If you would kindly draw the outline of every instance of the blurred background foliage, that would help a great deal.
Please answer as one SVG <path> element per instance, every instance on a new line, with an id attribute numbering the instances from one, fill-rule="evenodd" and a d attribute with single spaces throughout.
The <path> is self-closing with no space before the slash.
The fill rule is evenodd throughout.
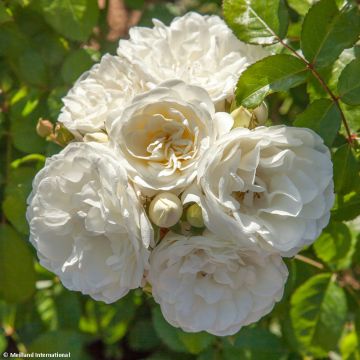
<path id="1" fill-rule="evenodd" d="M 151 26 L 151 19 L 156 17 L 168 25 L 174 17 L 192 10 L 208 14 L 221 14 L 221 0 L 148 1 L 144 0 L 0 0 L 0 201 L 2 205 L 0 232 L 0 352 L 71 352 L 71 359 L 139 359 L 164 360 L 168 359 L 227 360 L 243 359 L 264 360 L 315 358 L 320 359 L 360 359 L 360 240 L 358 236 L 360 225 L 356 218 L 360 212 L 359 152 L 346 146 L 346 139 L 341 133 L 337 134 L 333 146 L 335 173 L 346 174 L 332 214 L 332 220 L 316 243 L 302 252 L 297 258 L 286 260 L 290 273 L 284 297 L 271 313 L 256 324 L 243 329 L 235 336 L 220 338 L 204 333 L 188 334 L 167 324 L 159 309 L 150 296 L 140 291 L 133 291 L 115 304 L 107 305 L 63 288 L 58 279 L 39 265 L 34 250 L 27 241 L 29 230 L 25 217 L 26 199 L 30 191 L 32 178 L 43 165 L 46 157 L 60 151 L 61 147 L 38 136 L 35 129 L 40 117 L 55 123 L 61 107 L 61 100 L 76 79 L 106 52 L 114 54 L 120 37 L 126 37 L 131 25 Z M 291 125 L 295 117 L 306 109 L 311 100 L 324 96 L 318 83 L 310 79 L 305 83 L 286 92 L 271 95 L 267 98 L 272 122 Z M 286 6 L 290 14 L 289 40 L 298 48 L 302 20 L 314 0 L 288 0 Z M 323 74 L 329 84 L 335 83 L 345 65 L 359 53 L 357 47 L 344 51 L 330 68 L 323 69 Z M 358 136 L 360 128 L 360 106 L 341 105 L 350 124 L 354 140 Z"/>

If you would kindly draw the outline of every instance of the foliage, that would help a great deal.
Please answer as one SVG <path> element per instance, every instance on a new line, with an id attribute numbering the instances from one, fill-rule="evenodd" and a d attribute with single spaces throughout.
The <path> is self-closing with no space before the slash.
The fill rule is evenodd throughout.
<path id="1" fill-rule="evenodd" d="M 43 166 L 45 157 L 57 152 L 62 148 L 37 136 L 35 129 L 39 117 L 55 122 L 61 106 L 61 98 L 80 74 L 107 52 L 115 53 L 116 41 L 110 41 L 108 35 L 112 29 L 107 21 L 110 1 L 104 1 L 105 7 L 99 7 L 95 0 L 46 1 L 42 0 L 0 0 L 0 167 L 2 216 L 0 230 L 0 351 L 71 352 L 73 359 L 260 359 L 298 359 L 308 356 L 315 358 L 331 358 L 360 359 L 360 253 L 359 220 L 355 220 L 360 214 L 360 152 L 358 142 L 360 127 L 360 62 L 358 42 L 360 31 L 360 17 L 358 7 L 354 1 L 309 0 L 224 0 L 224 17 L 238 38 L 250 44 L 265 44 L 272 55 L 249 67 L 239 79 L 236 94 L 237 104 L 255 108 L 264 98 L 268 104 L 271 123 L 310 127 L 322 136 L 333 156 L 336 199 L 329 224 L 317 241 L 298 256 L 287 261 L 290 274 L 283 299 L 269 315 L 231 337 L 219 338 L 204 333 L 188 334 L 169 325 L 150 296 L 134 291 L 115 304 L 106 305 L 63 288 L 56 277 L 40 266 L 33 249 L 28 242 L 29 229 L 25 219 L 26 201 L 34 175 Z M 190 10 L 219 14 L 221 1 L 201 0 L 172 3 L 140 0 L 126 2 L 125 16 L 129 19 L 141 11 L 140 24 L 147 27 L 154 16 L 168 24 L 174 16 Z"/>

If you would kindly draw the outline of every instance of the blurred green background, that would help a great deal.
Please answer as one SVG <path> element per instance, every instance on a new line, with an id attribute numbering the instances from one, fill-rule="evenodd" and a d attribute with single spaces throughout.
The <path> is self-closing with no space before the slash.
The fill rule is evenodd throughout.
<path id="1" fill-rule="evenodd" d="M 360 242 L 357 236 L 360 225 L 354 219 L 360 211 L 359 188 L 347 195 L 348 212 L 334 208 L 331 223 L 315 245 L 303 251 L 297 259 L 286 260 L 290 274 L 283 300 L 275 308 L 273 312 L 254 325 L 244 328 L 236 336 L 220 338 L 204 333 L 188 334 L 172 327 L 165 322 L 158 307 L 150 296 L 139 290 L 133 291 L 123 299 L 112 305 L 107 305 L 63 288 L 58 279 L 39 265 L 34 250 L 27 240 L 29 231 L 25 217 L 26 201 L 34 174 L 43 166 L 45 158 L 60 151 L 61 147 L 38 136 L 35 129 L 40 117 L 55 123 L 61 107 L 61 99 L 80 75 L 94 64 L 105 53 L 115 54 L 118 38 L 127 36 L 129 27 L 135 25 L 150 26 L 153 16 L 168 24 L 174 17 L 192 10 L 209 14 L 221 14 L 221 0 L 147 1 L 143 0 L 0 0 L 0 201 L 2 205 L 0 232 L 0 352 L 71 352 L 71 359 L 146 359 L 157 360 L 196 359 L 200 360 L 217 359 L 231 360 L 240 359 L 266 360 L 315 358 L 324 359 L 360 359 Z M 310 97 L 320 91 L 316 85 L 310 82 L 289 92 L 269 96 L 270 116 L 274 123 L 290 124 L 295 116 L 307 107 Z M 292 0 L 288 3 L 292 22 L 288 34 L 295 45 L 299 40 L 299 25 L 311 1 Z M 354 134 L 359 130 L 359 107 L 345 109 Z M 339 134 L 334 145 L 335 149 L 345 143 L 345 138 Z"/>

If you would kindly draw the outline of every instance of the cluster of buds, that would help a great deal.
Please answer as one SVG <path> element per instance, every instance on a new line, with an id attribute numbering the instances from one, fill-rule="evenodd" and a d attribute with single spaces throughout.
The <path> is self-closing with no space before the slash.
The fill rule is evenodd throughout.
<path id="1" fill-rule="evenodd" d="M 74 140 L 88 142 L 93 142 L 104 143 L 108 142 L 108 135 L 103 132 L 89 133 L 84 136 L 85 137 L 79 136 L 76 139 L 74 136 L 63 124 L 59 123 L 55 125 L 49 120 L 40 118 L 37 124 L 36 129 L 37 133 L 40 137 L 44 138 L 48 141 L 53 142 L 63 147 L 64 147 L 69 143 Z"/>
<path id="2" fill-rule="evenodd" d="M 168 192 L 162 192 L 154 197 L 151 202 L 149 208 L 149 217 L 154 224 L 161 228 L 170 228 L 178 224 L 180 224 L 186 234 L 190 228 L 204 228 L 204 223 L 202 215 L 202 211 L 199 205 L 194 204 L 184 209 L 180 199 L 175 194 Z"/>
<path id="3" fill-rule="evenodd" d="M 262 104 L 254 109 L 249 109 L 241 106 L 232 111 L 231 114 L 234 120 L 234 127 L 245 127 L 251 129 L 253 129 L 258 126 L 264 125 L 268 118 L 268 112 L 267 105 L 263 102 Z"/>
<path id="4" fill-rule="evenodd" d="M 63 147 L 65 146 L 73 140 L 74 140 L 74 136 L 61 124 L 57 123 L 55 126 L 51 121 L 44 119 L 40 118 L 37 124 L 36 129 L 37 133 L 40 137 L 44 138 L 48 141 L 53 142 Z"/>

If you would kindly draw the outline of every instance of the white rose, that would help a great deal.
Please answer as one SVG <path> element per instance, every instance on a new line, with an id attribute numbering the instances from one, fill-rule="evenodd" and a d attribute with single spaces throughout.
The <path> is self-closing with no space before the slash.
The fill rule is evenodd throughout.
<path id="1" fill-rule="evenodd" d="M 153 251 L 150 258 L 149 280 L 152 285 L 152 290 L 155 301 L 159 303 L 163 314 L 166 320 L 175 327 L 181 327 L 184 331 L 191 332 L 207 331 L 212 334 L 220 336 L 231 335 L 239 331 L 241 327 L 257 321 L 263 316 L 270 312 L 276 302 L 282 298 L 284 286 L 288 273 L 287 269 L 280 256 L 275 254 L 271 254 L 258 248 L 241 248 L 238 243 L 218 239 L 215 235 L 208 233 L 201 236 L 187 237 L 169 232 Z"/>
<path id="2" fill-rule="evenodd" d="M 194 186 L 183 197 L 183 202 L 196 201 L 201 203 L 206 226 L 219 235 L 236 237 L 240 233 L 245 234 L 250 241 L 271 248 L 285 256 L 291 256 L 304 246 L 312 243 L 319 235 L 328 222 L 332 205 L 334 200 L 332 164 L 329 151 L 319 136 L 309 129 L 280 126 L 258 127 L 251 131 L 244 128 L 237 128 L 221 138 L 207 153 L 201 162 L 198 171 L 198 187 Z"/>
<path id="3" fill-rule="evenodd" d="M 197 165 L 199 160 L 216 138 L 230 130 L 233 124 L 233 120 L 229 113 L 215 113 L 214 106 L 207 92 L 203 88 L 188 85 L 181 81 L 176 80 L 163 83 L 156 88 L 142 95 L 135 97 L 131 105 L 118 114 L 114 111 L 109 118 L 110 143 L 120 154 L 125 160 L 127 170 L 130 177 L 148 196 L 161 191 L 170 191 L 178 192 L 191 183 L 196 175 Z"/>
<path id="4" fill-rule="evenodd" d="M 115 156 L 108 148 L 101 144 L 76 142 L 69 144 L 62 152 L 48 159 L 45 166 L 36 176 L 33 183 L 33 190 L 28 200 L 27 218 L 30 225 L 30 240 L 37 250 L 40 262 L 44 267 L 58 275 L 64 286 L 108 303 L 114 302 L 126 294 L 129 290 L 140 286 L 145 269 L 147 269 L 149 252 L 147 248 L 152 238 L 152 229 L 143 209 L 127 179 L 126 172 L 119 164 Z"/>
<path id="5" fill-rule="evenodd" d="M 141 27 L 130 28 L 130 40 L 120 40 L 118 54 L 126 57 L 134 64 L 148 73 L 157 83 L 172 79 L 181 79 L 190 84 L 201 86 L 207 90 L 219 109 L 223 109 L 225 99 L 232 98 L 239 74 L 249 65 L 270 54 L 258 46 L 248 45 L 238 40 L 224 22 L 217 16 L 204 16 L 191 12 L 183 16 L 174 19 L 169 27 L 158 20 L 153 20 L 154 25 L 152 29 Z"/>
<path id="6" fill-rule="evenodd" d="M 139 70 L 135 71 L 134 67 L 124 58 L 107 54 L 104 55 L 99 64 L 94 65 L 92 69 L 81 76 L 70 91 L 63 99 L 64 105 L 58 120 L 61 123 L 79 139 L 87 133 L 100 132 L 105 130 L 105 121 L 110 111 L 114 109 L 121 109 L 129 103 L 134 96 L 147 90 L 146 76 L 142 74 Z"/>

